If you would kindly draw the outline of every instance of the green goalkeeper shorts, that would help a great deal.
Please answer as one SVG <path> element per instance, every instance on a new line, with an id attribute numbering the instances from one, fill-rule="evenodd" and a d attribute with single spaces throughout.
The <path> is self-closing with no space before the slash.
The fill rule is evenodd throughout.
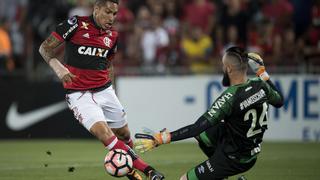
<path id="1" fill-rule="evenodd" d="M 188 180 L 221 180 L 223 179 L 246 171 L 253 167 L 256 161 L 256 158 L 252 159 L 250 162 L 246 163 L 242 163 L 236 160 L 231 159 L 223 152 L 222 147 L 218 145 L 218 146 L 215 152 L 212 157 L 196 166 L 196 167 L 190 170 L 187 174 Z"/>

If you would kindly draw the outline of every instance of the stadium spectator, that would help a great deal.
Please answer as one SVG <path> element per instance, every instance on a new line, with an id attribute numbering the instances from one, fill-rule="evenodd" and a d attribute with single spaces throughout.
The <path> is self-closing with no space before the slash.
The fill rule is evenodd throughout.
<path id="1" fill-rule="evenodd" d="M 287 28 L 286 28 L 284 32 L 283 39 L 281 55 L 281 64 L 288 66 L 297 66 L 299 65 L 299 61 L 297 59 L 297 55 L 296 53 L 298 52 L 296 44 L 296 36 L 293 28 L 289 27 Z M 289 47 L 291 48 L 288 48 Z"/>
<path id="2" fill-rule="evenodd" d="M 182 50 L 185 56 L 185 58 L 190 66 L 192 72 L 195 73 L 199 73 L 208 72 L 212 71 L 212 67 L 211 69 L 210 64 L 209 58 L 212 52 L 213 45 L 211 39 L 208 35 L 204 33 L 200 27 L 193 27 L 195 28 L 188 29 L 191 30 L 187 34 L 186 36 L 182 37 L 181 43 L 182 47 Z"/>
<path id="3" fill-rule="evenodd" d="M 24 13 L 25 13 L 25 9 L 28 4 L 28 0 L 1 0 L 0 3 L 0 16 L 1 18 L 5 18 L 10 22 L 16 21 L 17 16 L 19 16 Z"/>
<path id="4" fill-rule="evenodd" d="M 178 68 L 180 69 L 179 73 L 184 73 L 188 72 L 187 67 L 188 67 L 188 63 L 184 57 L 183 59 L 183 55 L 181 46 L 180 42 L 180 38 L 179 34 L 169 34 L 169 39 L 170 41 L 167 49 L 166 50 L 166 60 L 165 65 L 166 63 L 167 68 L 173 68 L 177 69 Z"/>
<path id="5" fill-rule="evenodd" d="M 235 25 L 232 25 L 228 26 L 226 33 L 226 37 L 225 48 L 224 46 L 223 52 L 221 52 L 222 55 L 224 51 L 225 53 L 225 50 L 232 46 L 237 46 L 235 45 L 242 46 L 243 48 L 243 44 L 240 43 L 240 39 L 238 33 L 237 27 Z"/>
<path id="6" fill-rule="evenodd" d="M 150 10 L 152 14 L 158 16 L 163 17 L 165 13 L 165 10 L 164 5 L 165 1 L 163 0 L 147 0 L 146 3 L 147 6 Z"/>
<path id="7" fill-rule="evenodd" d="M 162 25 L 162 22 L 161 17 L 157 16 L 158 15 L 153 15 L 150 20 L 151 20 L 149 25 L 150 26 L 145 28 L 144 32 L 142 35 L 141 43 L 143 54 L 143 65 L 146 71 L 152 70 L 151 71 L 151 72 L 155 70 L 154 68 L 161 68 L 157 70 L 159 71 L 163 71 L 163 64 L 160 63 L 162 62 L 157 61 L 157 56 L 161 56 L 158 53 L 160 50 L 168 46 L 169 42 L 169 37 L 167 32 Z"/>
<path id="8" fill-rule="evenodd" d="M 227 37 L 230 29 L 229 26 L 234 26 L 236 29 L 239 36 L 238 43 L 242 45 L 242 46 L 246 46 L 247 42 L 247 27 L 249 19 L 250 18 L 246 12 L 243 5 L 242 4 L 241 0 L 225 0 L 227 1 L 223 1 L 222 10 L 220 18 L 219 23 L 222 27 L 223 28 L 224 36 Z M 229 42 L 225 42 L 226 45 Z"/>
<path id="9" fill-rule="evenodd" d="M 248 36 L 248 40 L 247 47 L 248 51 L 252 52 L 256 52 L 257 53 L 262 54 L 263 50 L 261 45 L 259 41 L 259 37 L 260 37 L 258 29 L 257 24 L 251 24 L 249 25 Z"/>
<path id="10" fill-rule="evenodd" d="M 140 41 L 141 43 L 142 35 L 144 32 L 143 28 L 137 24 L 136 23 L 133 27 L 133 29 L 130 33 L 130 35 L 127 40 L 126 45 L 126 49 L 128 56 L 128 60 L 126 61 L 126 65 L 133 66 L 137 66 L 141 65 L 142 61 L 142 48 L 139 43 Z"/>
<path id="11" fill-rule="evenodd" d="M 296 36 L 297 37 L 303 36 L 306 32 L 311 24 L 312 18 L 312 6 L 313 2 L 311 1 L 305 1 L 295 0 L 291 0 L 294 10 L 293 13 L 292 23 L 294 24 L 294 28 Z"/>
<path id="12" fill-rule="evenodd" d="M 10 38 L 9 33 L 9 23 L 6 19 L 2 19 L 1 21 L 0 19 L 0 70 L 5 70 L 12 71 L 14 68 L 14 63 L 12 59 L 12 47 Z"/>
<path id="13" fill-rule="evenodd" d="M 80 16 L 87 16 L 91 14 L 92 12 L 92 8 L 90 6 L 92 5 L 86 0 L 76 0 L 76 3 L 74 7 L 70 9 L 69 14 L 68 16 L 70 17 L 77 16 L 75 15 Z"/>
<path id="14" fill-rule="evenodd" d="M 212 1 L 204 0 L 193 0 L 189 3 L 185 3 L 183 8 L 183 12 L 182 21 L 184 22 L 186 27 L 192 28 L 196 26 L 196 27 L 200 27 L 203 32 L 207 34 L 210 34 L 213 30 L 215 22 L 216 10 L 215 6 Z"/>
<path id="15" fill-rule="evenodd" d="M 271 20 L 275 25 L 276 31 L 280 33 L 289 25 L 291 25 L 293 12 L 293 5 L 287 0 L 272 0 L 269 2 L 266 1 L 262 8 L 263 15 L 267 18 Z"/>
<path id="16" fill-rule="evenodd" d="M 303 53 L 305 57 L 306 61 L 306 64 L 310 71 L 314 72 L 314 65 L 320 66 L 320 17 L 320 2 L 319 0 L 313 5 L 312 10 L 312 20 L 311 18 L 312 23 L 308 28 L 308 30 L 305 35 L 304 40 L 302 44 L 304 44 L 303 48 Z"/>
<path id="17" fill-rule="evenodd" d="M 165 4 L 165 6 L 166 16 L 163 21 L 163 25 L 169 34 L 172 35 L 177 34 L 179 31 L 180 26 L 180 22 L 177 16 L 177 9 L 176 5 L 177 5 L 174 1 L 170 1 Z"/>
<path id="18" fill-rule="evenodd" d="M 18 69 L 23 68 L 25 64 L 26 50 L 25 40 L 26 36 L 25 36 L 24 32 L 27 32 L 28 24 L 25 23 L 26 16 L 27 12 L 27 7 L 29 3 L 28 0 L 2 0 L 4 1 L 0 1 L 0 17 L 1 19 L 5 19 L 9 22 L 7 29 L 7 31 L 10 37 L 11 43 L 12 52 L 11 59 L 14 61 L 10 62 L 10 69 L 12 69 L 14 63 L 14 69 Z"/>
<path id="19" fill-rule="evenodd" d="M 116 66 L 118 67 L 124 65 L 128 65 L 127 59 L 130 57 L 131 58 L 128 54 L 127 47 L 126 47 L 130 37 L 132 34 L 134 26 L 134 22 L 135 18 L 133 14 L 130 9 L 127 8 L 127 0 L 122 0 L 120 4 L 119 5 L 119 10 L 117 16 L 117 20 L 115 24 L 115 26 L 119 33 L 118 44 L 118 53 L 117 62 Z"/>

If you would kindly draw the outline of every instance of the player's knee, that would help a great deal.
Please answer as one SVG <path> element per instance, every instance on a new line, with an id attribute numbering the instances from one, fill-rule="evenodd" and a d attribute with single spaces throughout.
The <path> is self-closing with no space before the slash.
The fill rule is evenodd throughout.
<path id="1" fill-rule="evenodd" d="M 113 129 L 114 132 L 118 138 L 125 141 L 129 141 L 131 137 L 130 132 L 130 131 L 127 125 L 123 127 L 118 129 Z"/>
<path id="2" fill-rule="evenodd" d="M 125 141 L 129 141 L 131 138 L 130 131 L 126 131 L 126 132 L 121 133 L 117 135 L 118 138 Z"/>
<path id="3" fill-rule="evenodd" d="M 187 175 L 185 174 L 182 176 L 181 176 L 180 180 L 188 180 Z"/>
<path id="4" fill-rule="evenodd" d="M 103 141 L 110 138 L 114 135 L 110 128 L 109 128 L 105 122 L 101 121 L 100 122 L 96 122 L 90 129 L 90 132 L 98 138 L 98 139 Z"/>

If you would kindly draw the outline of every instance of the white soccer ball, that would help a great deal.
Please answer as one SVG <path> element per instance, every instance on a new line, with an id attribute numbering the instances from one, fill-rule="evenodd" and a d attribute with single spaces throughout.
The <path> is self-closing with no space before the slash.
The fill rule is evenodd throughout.
<path id="1" fill-rule="evenodd" d="M 118 177 L 122 177 L 126 175 L 132 170 L 133 166 L 133 161 L 130 155 L 125 151 L 121 149 L 116 149 L 109 151 L 109 152 L 105 157 L 105 161 L 104 165 L 107 172 L 108 173 L 113 176 Z"/>

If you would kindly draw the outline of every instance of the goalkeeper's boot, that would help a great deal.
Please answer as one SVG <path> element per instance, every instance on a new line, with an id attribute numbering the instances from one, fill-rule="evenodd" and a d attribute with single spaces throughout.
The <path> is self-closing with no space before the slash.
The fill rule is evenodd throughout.
<path id="1" fill-rule="evenodd" d="M 127 178 L 130 180 L 143 180 L 141 176 L 137 171 L 137 170 L 134 169 L 127 174 Z"/>
<path id="2" fill-rule="evenodd" d="M 155 171 L 157 170 L 151 170 L 149 171 L 148 180 L 161 180 L 165 179 L 164 175 L 160 174 L 162 173 Z"/>

